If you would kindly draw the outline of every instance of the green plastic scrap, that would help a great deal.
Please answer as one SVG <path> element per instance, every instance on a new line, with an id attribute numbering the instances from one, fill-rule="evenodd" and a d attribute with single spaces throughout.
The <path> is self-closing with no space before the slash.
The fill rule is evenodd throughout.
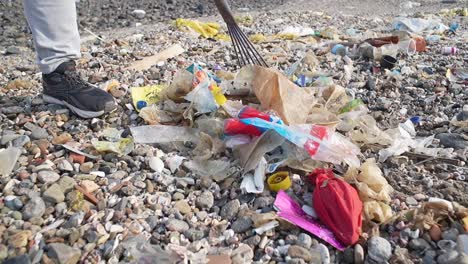
<path id="1" fill-rule="evenodd" d="M 359 106 L 360 106 L 364 104 L 362 100 L 360 99 L 354 99 L 349 102 L 340 110 L 340 114 L 341 114 L 352 111 L 353 110 Z"/>

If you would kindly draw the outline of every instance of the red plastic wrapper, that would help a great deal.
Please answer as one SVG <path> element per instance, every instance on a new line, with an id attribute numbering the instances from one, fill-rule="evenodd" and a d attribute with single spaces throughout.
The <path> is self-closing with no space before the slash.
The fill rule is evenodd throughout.
<path id="1" fill-rule="evenodd" d="M 241 134 L 253 136 L 260 136 L 262 133 L 262 131 L 254 126 L 245 124 L 238 119 L 236 119 L 230 118 L 232 119 L 227 119 L 224 124 L 224 133 L 227 135 L 236 135 Z"/>
<path id="2" fill-rule="evenodd" d="M 346 182 L 334 176 L 332 170 L 328 169 L 317 169 L 308 176 L 310 180 L 316 187 L 313 196 L 313 206 L 321 222 L 328 227 L 343 244 L 352 245 L 358 241 L 360 235 L 362 224 L 362 215 L 363 205 L 356 190 Z"/>
<path id="3" fill-rule="evenodd" d="M 258 110 L 252 107 L 247 106 L 243 108 L 242 109 L 239 113 L 238 117 L 241 119 L 246 118 L 255 118 L 255 117 L 268 121 L 272 121 L 269 115 Z"/>

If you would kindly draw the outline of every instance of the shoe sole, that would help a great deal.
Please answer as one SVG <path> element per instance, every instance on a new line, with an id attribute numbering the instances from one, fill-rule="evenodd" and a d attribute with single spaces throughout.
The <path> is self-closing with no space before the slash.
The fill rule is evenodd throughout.
<path id="1" fill-rule="evenodd" d="M 106 113 L 104 110 L 95 112 L 96 111 L 88 111 L 80 109 L 70 104 L 65 101 L 57 99 L 53 97 L 47 95 L 43 95 L 43 98 L 44 102 L 52 104 L 62 105 L 67 107 L 68 108 L 74 113 L 79 116 L 86 119 L 98 117 Z M 117 108 L 114 108 L 111 112 L 115 110 Z"/>

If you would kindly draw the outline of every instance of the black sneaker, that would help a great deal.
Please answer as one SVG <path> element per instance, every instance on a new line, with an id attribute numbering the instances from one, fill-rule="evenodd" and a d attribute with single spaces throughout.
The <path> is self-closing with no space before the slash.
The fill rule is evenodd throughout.
<path id="1" fill-rule="evenodd" d="M 83 118 L 94 118 L 113 111 L 117 107 L 113 96 L 105 91 L 82 80 L 76 71 L 75 65 L 75 61 L 63 62 L 54 72 L 47 74 L 43 74 L 43 98 L 45 102 L 55 104 L 64 105 L 77 115 Z"/>

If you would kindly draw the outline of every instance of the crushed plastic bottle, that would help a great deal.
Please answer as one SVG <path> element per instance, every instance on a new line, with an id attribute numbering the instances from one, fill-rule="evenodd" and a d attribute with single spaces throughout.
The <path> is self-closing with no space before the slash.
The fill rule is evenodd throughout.
<path id="1" fill-rule="evenodd" d="M 154 125 L 152 126 L 144 126 L 134 127 L 130 128 L 132 134 L 136 143 L 147 144 L 161 143 L 180 142 L 198 142 L 198 134 L 199 130 L 194 128 L 174 126 L 158 125 Z"/>
<path id="2" fill-rule="evenodd" d="M 269 122 L 259 118 L 248 118 L 240 120 L 245 124 L 254 126 L 262 130 L 274 129 L 274 130 L 283 137 L 296 145 L 306 150 L 312 159 L 339 164 L 343 161 L 351 166 L 359 166 L 360 162 L 358 156 L 360 155 L 360 151 L 358 147 L 349 141 L 343 136 L 338 133 L 332 131 L 330 127 L 314 125 L 303 125 L 289 126 L 271 122 Z"/>

